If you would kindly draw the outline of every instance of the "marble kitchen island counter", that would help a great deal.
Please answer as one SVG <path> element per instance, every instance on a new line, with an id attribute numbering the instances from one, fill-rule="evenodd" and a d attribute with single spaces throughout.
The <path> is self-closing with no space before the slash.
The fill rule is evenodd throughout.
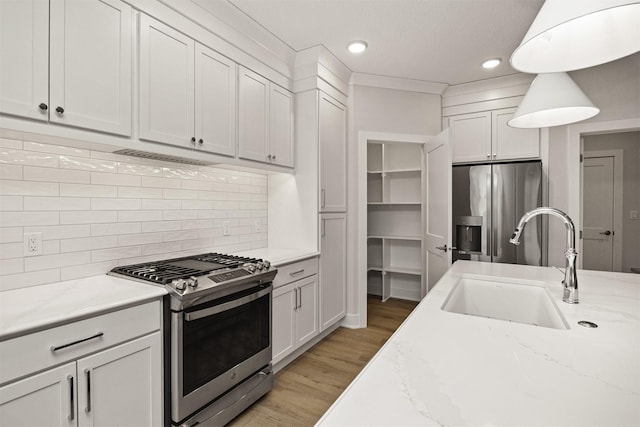
<path id="1" fill-rule="evenodd" d="M 562 302 L 562 273 L 553 268 L 457 261 L 316 425 L 323 426 L 640 426 L 640 275 L 578 270 L 580 304 L 572 305 Z M 440 309 L 453 287 L 462 277 L 474 275 L 517 278 L 542 282 L 566 320 L 570 329 L 555 329 L 448 312 Z M 580 320 L 595 322 L 599 328 L 587 328 L 577 325 Z"/>

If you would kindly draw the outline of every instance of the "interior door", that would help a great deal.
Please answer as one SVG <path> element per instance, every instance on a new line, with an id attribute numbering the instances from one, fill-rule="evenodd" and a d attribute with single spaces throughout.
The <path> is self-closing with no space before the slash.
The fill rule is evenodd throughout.
<path id="1" fill-rule="evenodd" d="M 613 244 L 615 236 L 613 228 L 614 206 L 613 202 L 614 194 L 614 157 L 609 157 L 584 158 L 583 174 L 583 268 L 591 270 L 613 271 Z"/>
<path id="2" fill-rule="evenodd" d="M 451 158 L 449 129 L 446 129 L 425 145 L 427 174 L 426 185 L 426 237 L 425 241 L 426 249 L 426 255 L 427 291 L 431 289 L 451 265 L 451 253 L 450 249 L 451 243 L 450 234 L 452 218 L 451 205 Z"/>

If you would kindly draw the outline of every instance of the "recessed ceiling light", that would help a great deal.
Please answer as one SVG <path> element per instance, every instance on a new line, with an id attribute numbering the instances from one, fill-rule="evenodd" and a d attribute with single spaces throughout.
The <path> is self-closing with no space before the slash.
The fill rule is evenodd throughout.
<path id="1" fill-rule="evenodd" d="M 482 67 L 486 69 L 489 69 L 497 67 L 502 61 L 502 59 L 500 58 L 494 58 L 487 60 L 482 63 Z"/>
<path id="2" fill-rule="evenodd" d="M 353 53 L 361 53 L 365 50 L 367 49 L 368 45 L 365 41 L 361 41 L 359 40 L 357 41 L 353 41 L 348 44 L 348 50 Z"/>

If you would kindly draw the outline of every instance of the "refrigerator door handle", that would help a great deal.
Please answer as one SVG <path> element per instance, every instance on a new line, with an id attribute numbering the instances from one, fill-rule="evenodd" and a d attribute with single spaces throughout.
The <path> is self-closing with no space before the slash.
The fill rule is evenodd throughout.
<path id="1" fill-rule="evenodd" d="M 502 182 L 499 175 L 499 172 L 495 172 L 492 177 L 493 181 L 493 200 L 495 204 L 494 215 L 495 220 L 492 229 L 493 233 L 492 246 L 492 256 L 497 257 L 501 255 L 499 252 L 501 252 L 499 247 L 502 241 L 502 230 L 503 218 L 502 211 L 503 207 L 502 198 L 503 193 Z"/>

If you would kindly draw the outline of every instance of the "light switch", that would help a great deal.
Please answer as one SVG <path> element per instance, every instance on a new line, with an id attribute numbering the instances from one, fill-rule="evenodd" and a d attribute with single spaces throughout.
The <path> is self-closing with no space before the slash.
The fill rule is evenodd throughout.
<path id="1" fill-rule="evenodd" d="M 629 219 L 634 220 L 638 220 L 638 210 L 630 210 Z"/>

